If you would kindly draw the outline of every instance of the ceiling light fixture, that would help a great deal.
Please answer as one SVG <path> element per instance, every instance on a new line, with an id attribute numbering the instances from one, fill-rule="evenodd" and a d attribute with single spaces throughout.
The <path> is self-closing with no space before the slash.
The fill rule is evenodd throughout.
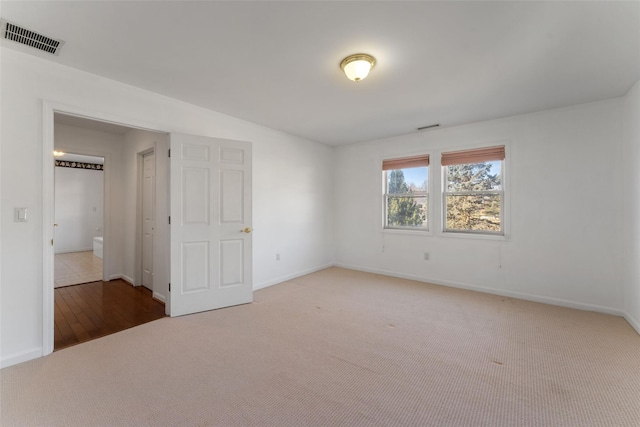
<path id="1" fill-rule="evenodd" d="M 375 57 L 367 54 L 360 53 L 358 54 L 351 55 L 342 60 L 340 66 L 343 70 L 346 76 L 351 80 L 357 82 L 367 77 L 370 71 L 376 63 Z"/>

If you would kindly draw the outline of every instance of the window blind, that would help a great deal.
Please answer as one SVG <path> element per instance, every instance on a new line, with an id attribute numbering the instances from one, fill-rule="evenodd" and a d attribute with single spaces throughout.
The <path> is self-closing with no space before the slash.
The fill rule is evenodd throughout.
<path id="1" fill-rule="evenodd" d="M 429 155 L 421 155 L 417 156 L 395 159 L 384 160 L 382 166 L 382 170 L 395 170 L 409 168 L 421 167 L 425 167 L 429 166 Z"/>
<path id="2" fill-rule="evenodd" d="M 441 164 L 443 166 L 462 164 L 467 164 L 480 163 L 490 161 L 505 160 L 505 146 L 496 146 L 494 147 L 489 147 L 476 149 L 442 153 Z"/>

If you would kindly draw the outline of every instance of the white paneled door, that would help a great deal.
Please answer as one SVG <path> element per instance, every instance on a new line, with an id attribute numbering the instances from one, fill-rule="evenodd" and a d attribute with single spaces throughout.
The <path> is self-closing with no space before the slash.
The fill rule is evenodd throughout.
<path id="1" fill-rule="evenodd" d="M 190 135 L 170 134 L 171 157 L 170 161 L 171 227 L 171 257 L 170 316 L 176 316 L 252 302 L 253 296 L 252 283 L 251 144 L 247 142 L 226 140 Z"/>
<path id="2" fill-rule="evenodd" d="M 155 216 L 155 153 L 150 152 L 143 155 L 142 205 L 142 266 L 142 285 L 147 288 L 153 291 L 153 259 Z"/>

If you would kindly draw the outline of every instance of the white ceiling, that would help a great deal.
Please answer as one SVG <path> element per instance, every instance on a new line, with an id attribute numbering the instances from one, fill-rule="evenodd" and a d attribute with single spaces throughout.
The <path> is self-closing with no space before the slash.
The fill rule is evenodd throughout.
<path id="1" fill-rule="evenodd" d="M 448 126 L 621 96 L 640 78 L 640 2 L 421 2 L 417 1 L 247 2 L 151 2 L 56 2 L 1 1 L 0 15 L 6 20 L 66 42 L 59 56 L 47 56 L 50 60 L 323 143 L 337 145 L 415 132 L 415 128 L 436 123 Z M 338 65 L 345 56 L 360 52 L 372 54 L 379 61 L 367 79 L 357 84 L 346 79 Z M 4 46 L 15 48 L 15 43 L 2 41 Z"/>

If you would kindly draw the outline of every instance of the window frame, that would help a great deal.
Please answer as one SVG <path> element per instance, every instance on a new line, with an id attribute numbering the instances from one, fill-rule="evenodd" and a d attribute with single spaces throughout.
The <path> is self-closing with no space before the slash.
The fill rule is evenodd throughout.
<path id="1" fill-rule="evenodd" d="M 466 237 L 505 238 L 507 235 L 507 210 L 506 198 L 507 188 L 507 168 L 506 145 L 504 144 L 501 146 L 504 150 L 502 159 L 485 160 L 465 162 L 457 162 L 443 165 L 441 160 L 441 173 L 442 191 L 441 197 L 442 231 L 443 235 Z M 500 231 L 480 230 L 472 230 L 447 228 L 447 196 L 478 196 L 488 194 L 500 196 Z M 458 165 L 468 165 L 489 162 L 498 162 L 499 160 L 501 168 L 500 174 L 501 181 L 500 190 L 482 190 L 460 191 L 448 191 L 448 167 Z M 479 147 L 466 149 L 450 153 L 459 153 L 479 151 L 492 147 L 483 146 Z"/>
<path id="2" fill-rule="evenodd" d="M 382 165 L 381 170 L 382 174 L 382 231 L 393 233 L 408 233 L 406 234 L 421 233 L 426 234 L 430 233 L 432 214 L 431 216 L 432 206 L 432 201 L 430 195 L 430 190 L 432 183 L 431 174 L 430 153 L 419 153 L 410 155 L 394 157 L 386 157 L 381 161 Z M 426 226 L 413 227 L 409 226 L 388 226 L 388 203 L 389 197 L 395 197 L 402 196 L 410 198 L 426 198 L 427 208 L 424 210 Z M 388 173 L 393 170 L 409 169 L 416 167 L 427 167 L 427 172 L 426 176 L 427 182 L 427 187 L 425 191 L 415 191 L 407 193 L 388 193 Z M 404 167 L 384 169 L 387 162 L 393 163 L 405 161 L 410 161 L 419 158 L 425 159 L 426 164 Z"/>

